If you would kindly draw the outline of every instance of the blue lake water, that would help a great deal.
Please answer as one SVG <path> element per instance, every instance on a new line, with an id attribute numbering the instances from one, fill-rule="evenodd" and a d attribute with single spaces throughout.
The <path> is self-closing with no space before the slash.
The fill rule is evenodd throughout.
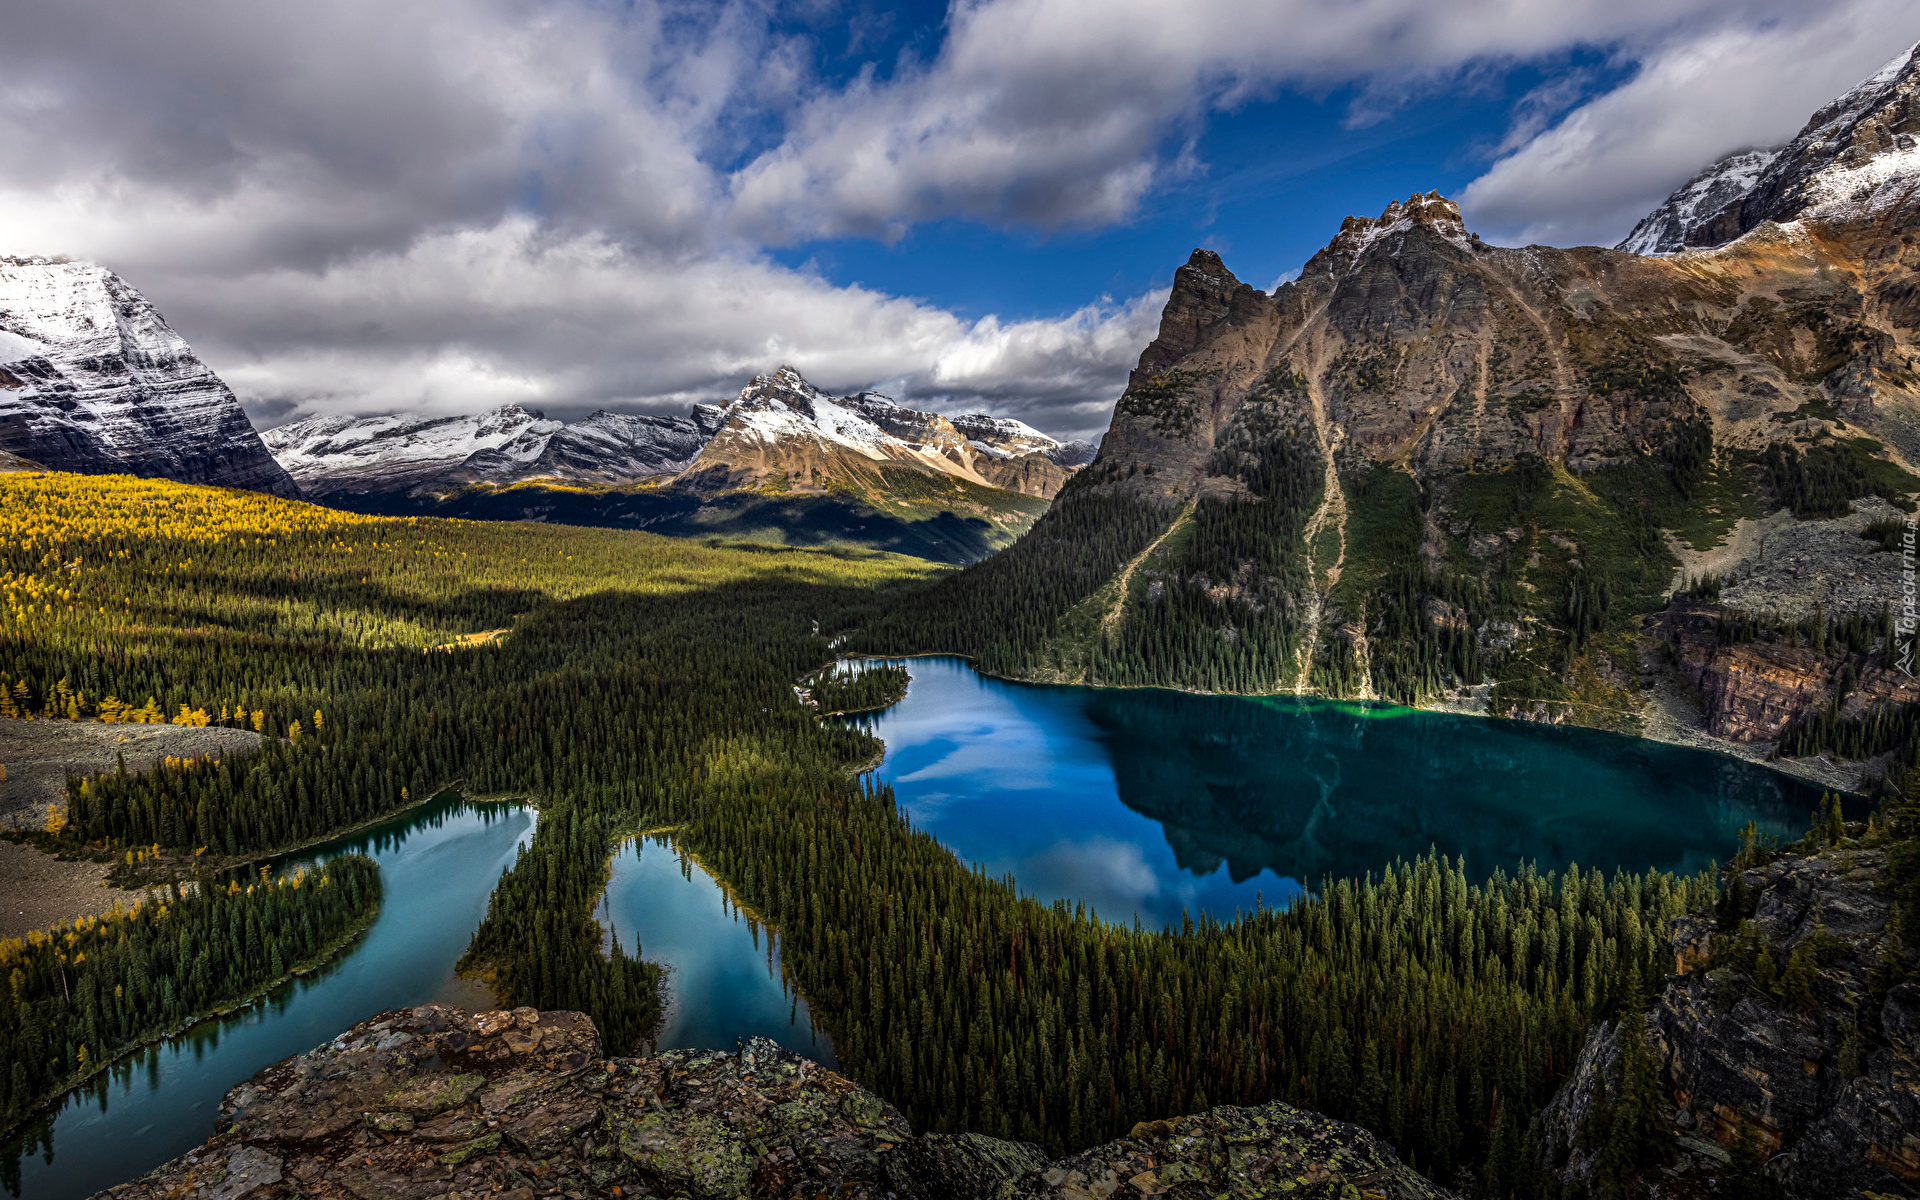
<path id="1" fill-rule="evenodd" d="M 1518 866 L 1696 870 L 1730 853 L 1746 821 L 1788 838 L 1804 830 L 1820 789 L 1735 758 L 1598 733 L 1322 701 L 1199 696 L 1167 691 L 1042 687 L 984 679 L 959 659 L 912 659 L 906 700 L 862 722 L 888 743 L 879 771 L 913 819 L 969 862 L 979 862 L 1041 898 L 1084 902 L 1110 920 L 1162 923 L 1286 902 L 1328 876 L 1355 876 L 1431 848 L 1466 859 L 1471 874 Z M 357 850 L 382 864 L 386 900 L 377 922 L 343 956 L 244 1011 L 209 1021 L 121 1063 L 0 1149 L 0 1189 L 31 1200 L 74 1200 L 137 1175 L 208 1137 L 221 1095 L 265 1065 L 307 1050 L 376 1011 L 437 1000 L 473 1007 L 492 998 L 452 975 L 498 877 L 533 831 L 533 814 L 519 807 L 443 801 L 288 859 L 290 867 Z M 663 840 L 632 839 L 618 851 L 598 916 L 623 945 L 667 966 L 668 1009 L 657 1047 L 725 1048 L 758 1033 L 831 1065 L 832 1048 L 781 974 L 777 945 L 698 867 Z"/>
<path id="2" fill-rule="evenodd" d="M 965 862 L 978 862 L 1043 899 L 1085 902 L 1106 919 L 1160 925 L 1205 912 L 1226 918 L 1257 903 L 1281 904 L 1328 877 L 1357 876 L 1432 849 L 1458 857 L 1479 877 L 1532 861 L 1542 872 L 1568 866 L 1695 871 L 1730 856 L 1745 823 L 1790 838 L 1804 832 L 1821 789 L 1761 766 L 1714 753 L 1591 731 L 1311 699 L 1208 696 L 1164 690 L 1040 686 L 988 679 L 957 657 L 903 660 L 913 677 L 905 700 L 889 710 L 856 720 L 887 743 L 879 772 L 917 826 L 934 834 Z"/>
<path id="3" fill-rule="evenodd" d="M 629 949 L 637 938 L 646 959 L 666 966 L 666 1012 L 657 1043 L 660 1048 L 732 1048 L 738 1040 L 758 1033 L 831 1068 L 837 1065 L 828 1036 L 815 1032 L 807 1002 L 783 982 L 775 939 L 768 929 L 740 913 L 699 865 L 682 856 L 663 838 L 630 839 L 615 856 L 612 877 L 596 917 Z"/>

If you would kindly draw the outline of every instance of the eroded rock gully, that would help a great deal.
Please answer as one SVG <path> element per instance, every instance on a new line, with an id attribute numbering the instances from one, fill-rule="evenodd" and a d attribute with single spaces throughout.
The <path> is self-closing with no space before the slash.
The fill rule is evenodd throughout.
<path id="1" fill-rule="evenodd" d="M 364 1200 L 532 1200 L 536 1197 L 813 1197 L 933 1200 L 1018 1199 L 1105 1200 L 1109 1197 L 1372 1197 L 1408 1200 L 1449 1195 L 1399 1162 L 1392 1148 L 1362 1129 L 1276 1103 L 1257 1108 L 1217 1108 L 1196 1116 L 1135 1126 L 1132 1136 L 1056 1161 L 1035 1146 L 973 1135 L 915 1134 L 894 1107 L 842 1077 L 758 1037 L 735 1053 L 674 1051 L 647 1058 L 602 1058 L 594 1025 L 581 1013 L 522 1010 L 477 1014 L 429 1005 L 380 1014 L 313 1051 L 270 1066 L 226 1095 L 218 1134 L 193 1151 L 105 1194 L 119 1200 L 265 1200 L 293 1196 Z"/>

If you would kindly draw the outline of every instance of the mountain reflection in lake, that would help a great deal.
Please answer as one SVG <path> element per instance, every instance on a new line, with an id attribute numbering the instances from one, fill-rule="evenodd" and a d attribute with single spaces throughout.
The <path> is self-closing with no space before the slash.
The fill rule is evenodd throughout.
<path id="1" fill-rule="evenodd" d="M 888 743 L 880 771 L 913 821 L 966 860 L 1015 877 L 1023 892 L 1085 903 L 1109 919 L 1159 924 L 1286 901 L 1326 877 L 1356 876 L 1432 849 L 1465 859 L 1472 876 L 1534 862 L 1542 872 L 1568 866 L 1693 871 L 1730 854 L 1746 821 L 1787 837 L 1805 830 L 1819 788 L 1727 756 L 1597 732 L 1316 700 L 1204 696 L 1168 691 L 1035 686 L 985 679 L 959 658 L 908 659 L 914 681 L 904 702 L 861 723 Z"/>

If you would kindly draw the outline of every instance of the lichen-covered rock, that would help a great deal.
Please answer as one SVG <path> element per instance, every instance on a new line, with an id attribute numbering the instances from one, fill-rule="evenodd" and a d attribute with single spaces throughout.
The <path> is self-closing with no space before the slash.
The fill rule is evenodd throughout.
<path id="1" fill-rule="evenodd" d="M 1376 1196 L 1400 1200 L 1447 1196 L 1445 1192 L 1400 1162 L 1392 1147 L 1360 1128 L 1277 1102 L 1256 1108 L 1218 1107 L 1200 1115 L 1138 1124 L 1131 1136 L 1064 1159 L 1023 1177 L 1013 1194 L 1053 1200 L 1084 1200 L 1119 1195 L 1190 1197 L 1286 1197 L 1304 1200 L 1353 1196 Z"/>
<path id="2" fill-rule="evenodd" d="M 1391 1148 L 1360 1129 L 1277 1104 L 1258 1109 L 1221 1108 L 1193 1117 L 1138 1126 L 1132 1136 L 1054 1163 L 1039 1147 L 971 1134 L 917 1136 L 891 1104 L 763 1038 L 747 1042 L 738 1053 L 674 1051 L 647 1058 L 602 1059 L 593 1025 L 583 1014 L 524 1010 L 477 1015 L 431 1005 L 380 1015 L 311 1052 L 271 1066 L 228 1094 L 218 1134 L 196 1150 L 106 1194 L 118 1200 L 270 1200 L 295 1196 L 347 1200 L 533 1200 L 534 1196 L 681 1197 L 690 1200 L 832 1196 L 842 1200 L 1103 1200 L 1112 1195 L 1214 1198 L 1375 1196 L 1403 1200 L 1447 1195 L 1399 1163 Z"/>

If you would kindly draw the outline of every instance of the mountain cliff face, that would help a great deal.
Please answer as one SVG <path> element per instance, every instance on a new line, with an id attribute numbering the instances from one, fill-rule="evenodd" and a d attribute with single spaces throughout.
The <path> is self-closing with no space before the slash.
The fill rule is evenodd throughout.
<path id="1" fill-rule="evenodd" d="M 98 265 L 39 258 L 0 258 L 0 450 L 52 469 L 90 473 L 120 473 L 253 489 L 285 496 L 299 495 L 294 483 L 269 454 L 231 392 L 141 295 L 117 276 Z"/>
<path id="2" fill-rule="evenodd" d="M 1777 856 L 1762 849 L 1729 873 L 1719 911 L 1685 915 L 1669 931 L 1675 971 L 1646 1014 L 1630 1014 L 1657 1070 L 1657 1106 L 1667 1146 L 1639 1164 L 1607 1162 L 1609 1106 L 1621 1104 L 1622 1023 L 1595 1026 L 1572 1073 L 1542 1117 L 1545 1164 L 1567 1182 L 1594 1190 L 1609 1168 L 1630 1178 L 1608 1181 L 1614 1194 L 1645 1195 L 1651 1182 L 1665 1194 L 1719 1180 L 1718 1194 L 1761 1194 L 1762 1176 L 1795 1200 L 1920 1194 L 1920 1081 L 1914 1067 L 1920 1023 L 1920 994 L 1894 912 L 1911 906 L 1914 846 L 1876 818 L 1875 823 L 1834 824 L 1798 852 Z"/>
<path id="3" fill-rule="evenodd" d="M 1734 747 L 1761 756 L 1819 717 L 1826 738 L 1907 694 L 1882 683 L 1896 656 L 1893 625 L 1880 619 L 1896 560 L 1888 536 L 1920 488 L 1920 294 L 1911 283 L 1920 260 L 1920 193 L 1904 182 L 1917 66 L 1911 54 L 1823 112 L 1779 156 L 1724 164 L 1698 181 L 1699 202 L 1753 174 L 1742 213 L 1767 213 L 1721 246 L 1654 257 L 1605 248 L 1495 247 L 1465 228 L 1456 205 L 1434 192 L 1391 203 L 1378 217 L 1351 217 L 1295 278 L 1268 295 L 1240 281 L 1216 253 L 1199 249 L 1177 270 L 1156 339 L 1142 351 L 1097 455 L 1012 556 L 949 585 L 993 594 L 942 606 L 999 618 L 934 618 L 871 633 L 875 647 L 961 650 L 998 671 L 1032 678 L 1398 699 L 1546 721 L 1686 729 L 1713 745 L 1737 727 L 1752 737 Z M 1680 668 L 1687 647 L 1643 633 L 1642 622 L 1692 583 L 1727 595 L 1730 635 L 1769 648 Z M 1674 219 L 1642 226 L 1649 250 L 1674 242 Z M 1846 625 L 1847 661 L 1831 656 Z"/>

